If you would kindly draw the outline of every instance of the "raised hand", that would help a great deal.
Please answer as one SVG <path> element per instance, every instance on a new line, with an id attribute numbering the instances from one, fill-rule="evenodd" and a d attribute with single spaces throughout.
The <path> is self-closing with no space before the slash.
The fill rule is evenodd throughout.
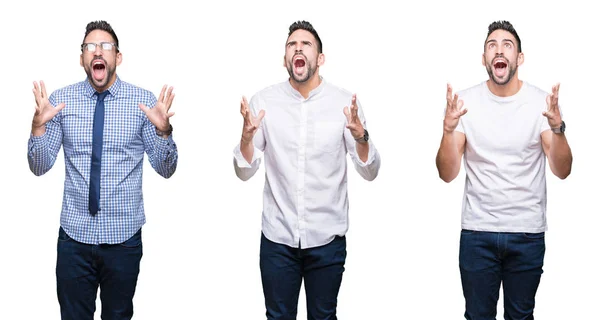
<path id="1" fill-rule="evenodd" d="M 54 107 L 50 104 L 46 90 L 44 82 L 40 80 L 39 87 L 37 82 L 33 81 L 34 86 L 33 91 L 36 103 L 35 111 L 32 123 L 32 132 L 42 130 L 41 133 L 45 132 L 45 124 L 51 120 L 55 116 L 65 107 L 65 103 L 60 103 L 58 106 Z"/>
<path id="2" fill-rule="evenodd" d="M 260 111 L 257 117 L 253 116 L 251 111 L 250 111 L 247 99 L 244 97 L 242 97 L 240 111 L 244 119 L 242 136 L 241 141 L 243 143 L 248 143 L 252 142 L 252 140 L 266 112 L 263 110 Z"/>
<path id="3" fill-rule="evenodd" d="M 458 95 L 454 94 L 453 96 L 452 87 L 450 84 L 447 84 L 447 103 L 444 121 L 444 132 L 450 133 L 454 131 L 458 125 L 460 117 L 467 113 L 467 109 L 462 107 L 464 103 L 462 100 L 458 100 Z"/>
<path id="4" fill-rule="evenodd" d="M 547 111 L 543 112 L 543 115 L 547 118 L 550 128 L 556 128 L 561 126 L 562 120 L 560 112 L 558 105 L 558 97 L 560 84 L 557 84 L 552 87 L 552 93 L 546 97 L 546 102 L 548 107 Z"/>
<path id="5" fill-rule="evenodd" d="M 168 132 L 170 129 L 170 123 L 169 118 L 176 114 L 173 112 L 169 112 L 175 95 L 172 91 L 173 91 L 173 87 L 169 87 L 166 85 L 164 85 L 161 91 L 160 95 L 156 104 L 152 109 L 148 107 L 143 104 L 139 104 L 139 108 L 144 112 L 151 123 L 153 123 L 157 130 L 164 132 Z"/>
<path id="6" fill-rule="evenodd" d="M 356 101 L 356 94 L 353 94 L 352 98 L 351 107 L 349 108 L 346 106 L 344 107 L 343 112 L 347 119 L 348 124 L 347 124 L 346 128 L 348 128 L 355 139 L 361 139 L 364 135 L 364 128 L 359 118 L 358 113 L 358 107 Z"/>

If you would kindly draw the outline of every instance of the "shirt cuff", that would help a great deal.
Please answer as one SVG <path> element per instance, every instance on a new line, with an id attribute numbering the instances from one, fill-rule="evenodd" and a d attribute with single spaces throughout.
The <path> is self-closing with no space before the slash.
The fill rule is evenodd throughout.
<path id="1" fill-rule="evenodd" d="M 366 167 L 370 165 L 375 161 L 376 151 L 374 144 L 373 144 L 370 139 L 368 142 L 369 146 L 368 156 L 366 162 L 363 162 L 358 155 L 357 151 L 356 153 L 356 163 L 361 167 Z"/>
<path id="2" fill-rule="evenodd" d="M 245 159 L 241 152 L 240 144 L 238 144 L 234 149 L 233 154 L 236 161 L 236 165 L 240 168 L 250 168 L 254 167 L 257 163 L 257 162 L 260 157 L 261 152 L 258 148 L 254 147 L 252 162 L 250 163 Z"/>
<path id="3" fill-rule="evenodd" d="M 46 138 L 46 132 L 40 136 L 34 136 L 31 132 L 30 135 L 30 142 L 33 144 L 39 144 L 43 142 Z"/>
<path id="4" fill-rule="evenodd" d="M 44 145 L 46 140 L 46 131 L 43 135 L 39 136 L 34 136 L 31 132 L 30 134 L 30 138 L 28 144 L 28 150 L 31 156 L 32 155 L 33 155 L 34 150 L 39 148 L 39 147 Z"/>
<path id="5" fill-rule="evenodd" d="M 155 139 L 157 147 L 161 149 L 174 149 L 175 147 L 175 142 L 174 142 L 172 134 L 171 134 L 166 138 L 161 137 L 163 136 L 156 135 L 156 139 Z"/>

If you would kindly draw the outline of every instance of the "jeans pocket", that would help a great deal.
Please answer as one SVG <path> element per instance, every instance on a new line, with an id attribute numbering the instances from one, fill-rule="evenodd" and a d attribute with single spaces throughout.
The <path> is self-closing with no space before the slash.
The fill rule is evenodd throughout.
<path id="1" fill-rule="evenodd" d="M 473 230 L 463 229 L 461 231 L 461 235 L 469 235 L 474 234 L 478 231 Z"/>
<path id="2" fill-rule="evenodd" d="M 125 241 L 121 243 L 120 242 L 120 246 L 128 248 L 134 248 L 138 247 L 142 245 L 141 230 L 141 229 L 131 237 Z"/>
<path id="3" fill-rule="evenodd" d="M 336 235 L 333 241 L 332 240 L 332 245 L 334 242 L 337 247 L 336 249 L 335 258 L 343 259 L 342 260 L 342 264 L 344 264 L 347 256 L 347 252 L 346 247 L 347 249 L 346 240 L 346 235 L 342 236 Z"/>
<path id="4" fill-rule="evenodd" d="M 72 239 L 64 230 L 61 226 L 59 229 L 58 241 L 60 242 L 64 242 L 71 241 Z"/>
<path id="5" fill-rule="evenodd" d="M 542 233 L 522 233 L 522 236 L 527 239 L 535 240 L 544 239 L 545 235 L 545 232 L 540 232 Z"/>

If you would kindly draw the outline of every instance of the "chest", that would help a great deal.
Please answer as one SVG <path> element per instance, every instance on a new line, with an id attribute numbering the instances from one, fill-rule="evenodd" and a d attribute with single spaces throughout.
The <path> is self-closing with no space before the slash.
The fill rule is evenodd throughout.
<path id="1" fill-rule="evenodd" d="M 467 145 L 468 149 L 477 151 L 477 150 L 508 155 L 521 155 L 529 152 L 533 150 L 541 150 L 541 138 L 540 134 L 542 123 L 545 119 L 542 115 L 541 108 L 537 105 L 532 105 L 527 103 L 523 103 L 506 107 L 502 106 L 476 106 L 470 109 L 467 117 L 462 120 L 467 140 Z"/>
<path id="2" fill-rule="evenodd" d="M 110 148 L 119 148 L 142 142 L 142 130 L 145 120 L 145 116 L 138 107 L 131 104 L 116 100 L 110 100 L 104 102 L 103 141 L 103 146 Z M 65 107 L 61 120 L 61 124 L 63 132 L 63 142 L 66 147 L 71 147 L 75 149 L 84 149 L 91 148 L 93 138 L 94 116 L 96 105 L 95 101 L 91 101 L 76 108 L 71 108 Z"/>
<path id="3" fill-rule="evenodd" d="M 264 119 L 267 144 L 280 148 L 287 149 L 291 152 L 295 149 L 304 149 L 308 152 L 319 153 L 332 153 L 337 151 L 342 147 L 344 139 L 344 132 L 346 129 L 346 118 L 343 112 L 343 105 L 338 105 L 330 102 L 322 101 L 310 102 L 306 101 L 280 107 L 275 104 L 267 110 Z"/>

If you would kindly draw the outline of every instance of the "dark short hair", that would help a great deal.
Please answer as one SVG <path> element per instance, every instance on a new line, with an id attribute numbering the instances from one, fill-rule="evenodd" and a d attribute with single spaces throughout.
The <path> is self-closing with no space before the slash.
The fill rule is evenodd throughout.
<path id="1" fill-rule="evenodd" d="M 312 25 L 312 24 L 307 21 L 297 21 L 290 25 L 289 30 L 288 37 L 294 32 L 298 30 L 304 30 L 310 32 L 315 38 L 317 42 L 317 49 L 319 53 L 322 53 L 322 43 L 320 38 L 317 32 Z"/>
<path id="2" fill-rule="evenodd" d="M 505 20 L 501 20 L 491 23 L 488 27 L 488 33 L 486 38 L 486 42 L 491 33 L 497 30 L 504 30 L 512 34 L 515 38 L 517 42 L 517 44 L 518 52 L 521 53 L 522 51 L 521 45 L 521 41 L 515 29 L 511 23 Z"/>
<path id="3" fill-rule="evenodd" d="M 93 31 L 96 30 L 101 30 L 106 32 L 110 34 L 114 41 L 116 45 L 116 52 L 119 52 L 119 41 L 117 36 L 115 32 L 109 23 L 103 20 L 98 20 L 100 21 L 93 21 L 87 24 L 84 39 Z"/>

